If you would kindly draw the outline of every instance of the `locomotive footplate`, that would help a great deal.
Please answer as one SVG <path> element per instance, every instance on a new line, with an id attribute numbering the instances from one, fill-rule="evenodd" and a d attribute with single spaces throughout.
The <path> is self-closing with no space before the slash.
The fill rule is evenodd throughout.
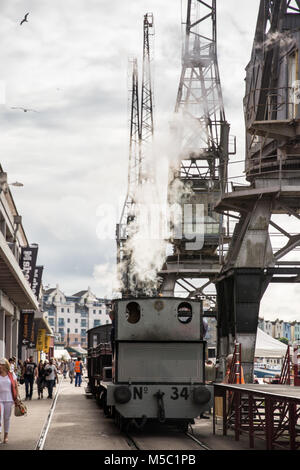
<path id="1" fill-rule="evenodd" d="M 106 404 L 113 407 L 125 418 L 141 418 L 146 416 L 149 419 L 158 419 L 162 421 L 169 419 L 193 419 L 197 417 L 202 413 L 210 410 L 213 406 L 213 387 L 208 385 L 198 384 L 130 384 L 115 384 L 111 382 L 101 382 L 101 386 L 106 389 Z"/>

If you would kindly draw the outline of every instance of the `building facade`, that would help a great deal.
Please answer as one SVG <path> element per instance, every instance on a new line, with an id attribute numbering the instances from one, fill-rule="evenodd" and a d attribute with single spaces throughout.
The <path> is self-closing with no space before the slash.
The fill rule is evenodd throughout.
<path id="1" fill-rule="evenodd" d="M 275 321 L 268 321 L 260 318 L 258 323 L 258 327 L 263 331 L 271 336 L 276 339 L 285 338 L 291 343 L 300 341 L 300 322 L 295 321 L 291 322 L 286 322 L 278 319 Z"/>
<path id="2" fill-rule="evenodd" d="M 91 292 L 90 288 L 76 293 L 72 295 L 65 295 L 56 284 L 56 288 L 52 288 L 45 291 L 43 297 L 43 306 L 47 320 L 57 340 L 67 346 L 76 346 L 80 345 L 83 349 L 87 347 L 87 330 L 97 326 L 111 323 L 109 315 L 108 305 L 110 305 L 110 301 L 106 299 L 98 298 Z"/>
<path id="3" fill-rule="evenodd" d="M 23 310 L 34 312 L 35 317 L 39 309 L 39 305 L 38 300 L 33 291 L 20 266 L 20 261 L 22 249 L 30 246 L 24 230 L 21 217 L 18 212 L 7 180 L 7 175 L 0 166 L 0 357 L 4 357 L 8 358 L 12 356 L 18 357 L 22 359 L 27 355 L 27 345 L 20 348 L 19 335 L 20 321 Z"/>
<path id="4" fill-rule="evenodd" d="M 294 325 L 294 341 L 300 341 L 300 322 L 295 322 Z"/>

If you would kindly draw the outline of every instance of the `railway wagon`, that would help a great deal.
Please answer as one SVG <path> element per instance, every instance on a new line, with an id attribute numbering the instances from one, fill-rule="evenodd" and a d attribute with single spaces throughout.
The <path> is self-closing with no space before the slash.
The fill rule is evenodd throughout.
<path id="1" fill-rule="evenodd" d="M 114 356 L 112 361 L 111 380 L 107 376 L 108 369 L 99 373 L 99 369 L 104 365 L 100 344 L 93 348 L 94 352 L 88 357 L 91 364 L 92 383 L 106 412 L 112 415 L 120 427 L 129 422 L 140 428 L 149 420 L 157 420 L 161 422 L 174 422 L 186 426 L 202 413 L 212 408 L 213 388 L 205 384 L 205 348 L 206 344 L 203 340 L 203 327 L 200 302 L 178 298 L 159 298 L 117 300 L 113 302 L 114 326 Z"/>
<path id="2" fill-rule="evenodd" d="M 111 333 L 112 326 L 110 323 L 106 325 L 98 326 L 87 331 L 88 343 L 87 368 L 88 376 L 88 386 L 86 389 L 86 395 L 93 395 L 100 404 L 101 396 L 101 392 L 102 388 L 100 382 L 107 376 L 111 379 L 112 362 Z"/>

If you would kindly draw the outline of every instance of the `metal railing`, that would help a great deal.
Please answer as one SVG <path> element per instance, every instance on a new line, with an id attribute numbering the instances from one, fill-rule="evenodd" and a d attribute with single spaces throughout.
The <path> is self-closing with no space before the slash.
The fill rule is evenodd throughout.
<path id="1" fill-rule="evenodd" d="M 282 119 L 295 119 L 297 114 L 299 101 L 299 93 L 297 87 L 281 87 L 277 88 L 259 88 L 253 90 L 244 97 L 244 110 L 247 123 L 251 123 L 254 121 L 265 121 L 276 120 L 280 117 Z"/>
<path id="2" fill-rule="evenodd" d="M 262 151 L 258 157 L 247 158 L 246 162 L 246 166 L 245 170 L 247 175 L 266 175 L 276 174 L 280 180 L 283 176 L 283 172 L 290 171 L 300 171 L 300 154 L 294 154 L 282 155 L 278 154 L 264 155 L 263 156 Z"/>

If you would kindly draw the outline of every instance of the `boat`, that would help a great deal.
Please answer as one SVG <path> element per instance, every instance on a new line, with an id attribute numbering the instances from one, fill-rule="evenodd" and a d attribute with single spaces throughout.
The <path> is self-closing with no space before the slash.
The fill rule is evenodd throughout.
<path id="1" fill-rule="evenodd" d="M 281 368 L 280 365 L 270 365 L 266 363 L 262 363 L 260 364 L 255 364 L 254 367 L 254 375 L 258 378 L 262 378 L 275 377 L 275 375 L 279 374 L 280 376 L 281 372 Z"/>

